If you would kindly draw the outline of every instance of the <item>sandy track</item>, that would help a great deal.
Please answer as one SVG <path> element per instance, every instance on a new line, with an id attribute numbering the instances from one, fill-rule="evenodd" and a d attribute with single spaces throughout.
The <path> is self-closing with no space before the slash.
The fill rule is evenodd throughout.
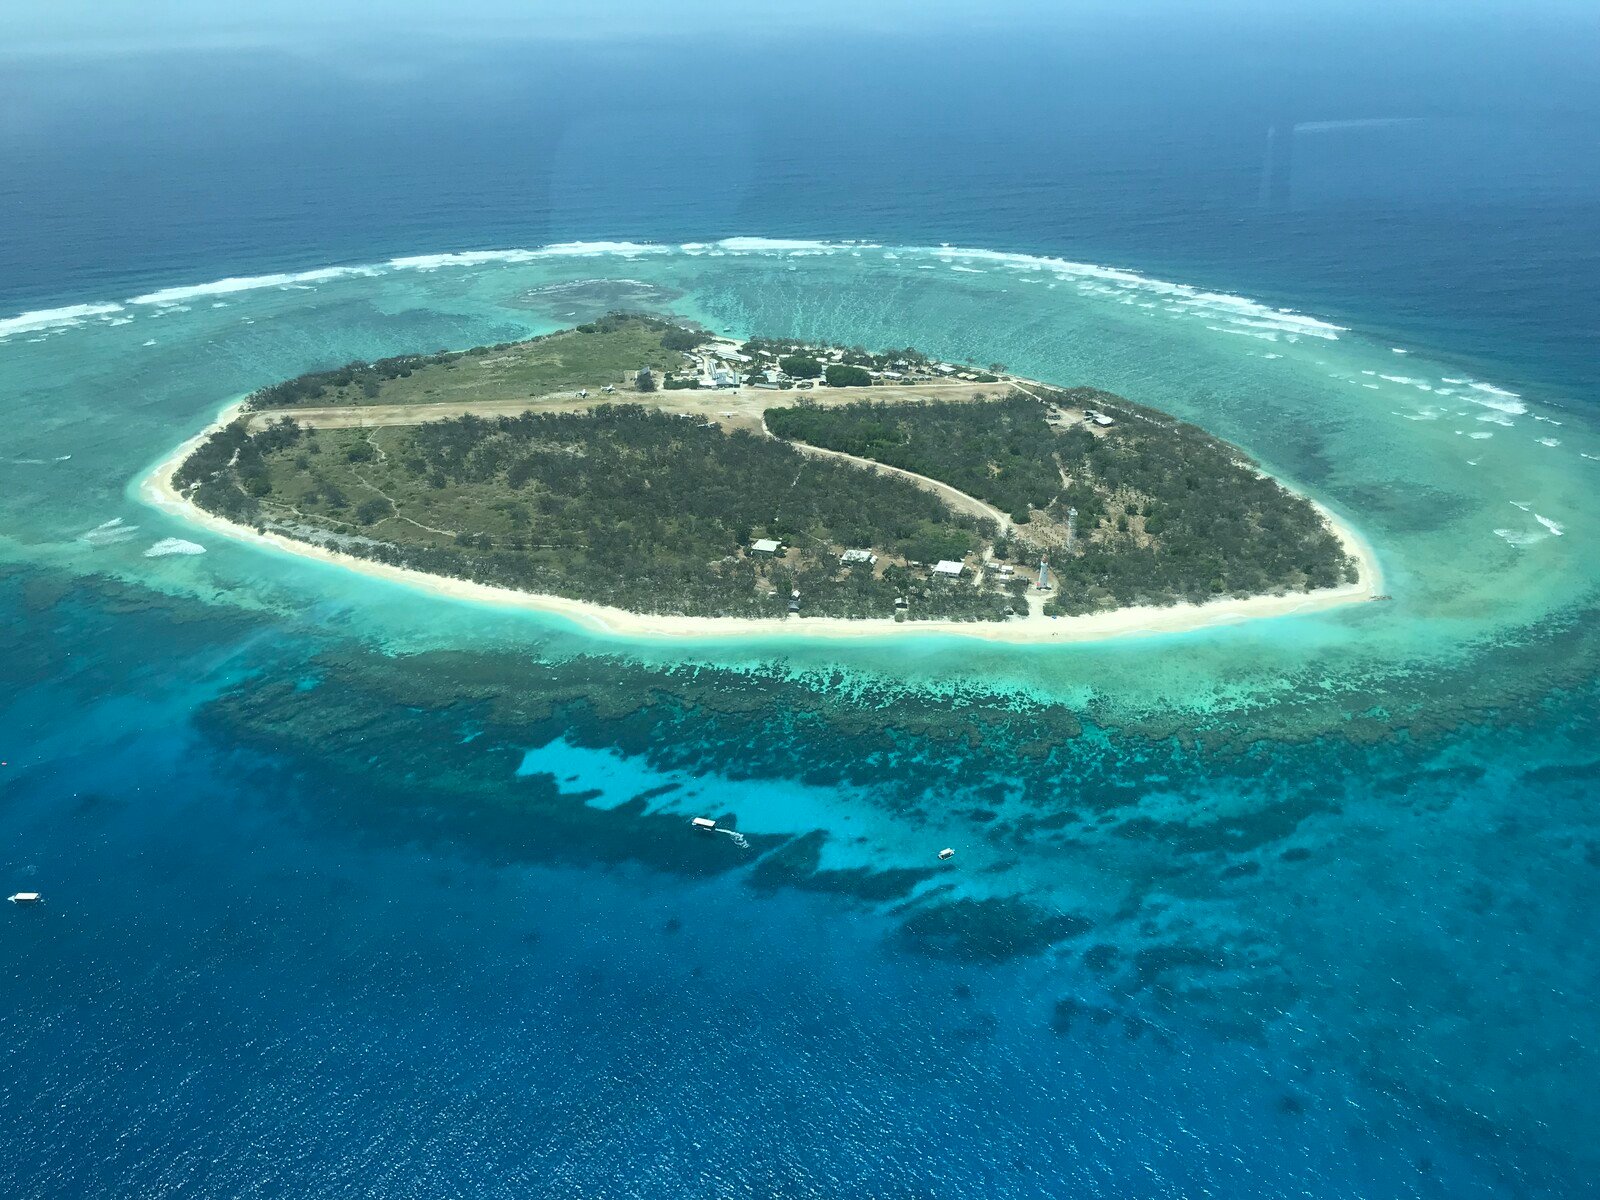
<path id="1" fill-rule="evenodd" d="M 623 390 L 609 395 L 592 388 L 585 397 L 574 391 L 553 393 L 535 398 L 448 402 L 425 404 L 303 407 L 264 410 L 247 414 L 254 427 L 287 415 L 304 425 L 328 428 L 411 425 L 468 415 L 488 417 L 516 416 L 526 412 L 578 411 L 604 403 L 641 403 L 664 412 L 696 416 L 730 427 L 758 428 L 766 408 L 790 405 L 803 397 L 823 406 L 851 403 L 866 399 L 899 404 L 931 399 L 967 401 L 1004 392 L 1006 384 L 936 383 L 898 387 L 851 388 L 778 391 L 744 386 L 722 390 L 687 389 L 644 393 Z"/>

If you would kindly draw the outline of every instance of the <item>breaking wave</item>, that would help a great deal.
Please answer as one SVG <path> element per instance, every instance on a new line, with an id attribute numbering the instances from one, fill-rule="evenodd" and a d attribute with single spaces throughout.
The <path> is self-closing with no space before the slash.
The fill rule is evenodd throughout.
<path id="1" fill-rule="evenodd" d="M 538 247 L 453 252 L 397 257 L 381 263 L 324 267 L 303 271 L 232 277 L 195 285 L 168 287 L 135 296 L 122 303 L 106 302 L 28 313 L 0 321 L 0 336 L 71 326 L 91 317 L 121 313 L 127 304 L 166 311 L 195 299 L 266 289 L 297 289 L 346 278 L 367 277 L 395 271 L 424 271 L 528 263 L 546 259 L 611 257 L 634 258 L 647 255 L 696 254 L 801 256 L 851 254 L 885 249 L 878 243 L 732 236 L 713 243 L 690 242 L 679 245 L 617 241 L 569 242 Z M 1307 336 L 1335 340 L 1345 328 L 1291 310 L 1275 308 L 1246 298 L 1152 278 L 1133 271 L 1058 258 L 973 248 L 943 246 L 897 248 L 884 256 L 924 256 L 970 271 L 999 268 L 1076 284 L 1085 293 L 1165 302 L 1173 312 L 1193 311 L 1234 329 L 1265 335 Z"/>
<path id="2" fill-rule="evenodd" d="M 1501 528 L 1497 528 L 1493 532 L 1515 548 L 1525 548 L 1544 540 L 1549 534 Z"/>
<path id="3" fill-rule="evenodd" d="M 144 557 L 162 557 L 175 555 L 192 556 L 206 553 L 206 548 L 198 543 L 178 538 L 165 538 L 156 542 L 144 552 Z"/>
<path id="4" fill-rule="evenodd" d="M 119 517 L 107 521 L 79 535 L 78 540 L 93 546 L 117 544 L 135 537 L 138 526 L 126 524 L 124 519 Z"/>
<path id="5" fill-rule="evenodd" d="M 127 303 L 145 306 L 173 306 L 195 298 L 230 294 L 264 288 L 300 286 L 354 276 L 372 276 L 380 273 L 378 268 L 367 266 L 329 267 L 301 272 L 227 278 L 198 285 L 167 288 L 131 298 Z"/>
<path id="6" fill-rule="evenodd" d="M 87 318 L 108 316 L 123 311 L 123 305 L 107 302 L 71 306 L 27 312 L 14 317 L 0 319 L 0 340 L 22 333 L 31 333 L 68 328 L 82 324 Z"/>
<path id="7" fill-rule="evenodd" d="M 1010 272 L 1024 280 L 1077 288 L 1080 293 L 1204 320 L 1209 330 L 1272 342 L 1314 338 L 1336 342 L 1347 328 L 1286 308 L 1278 308 L 1241 296 L 1153 278 L 1136 271 L 1055 257 L 950 245 L 889 247 L 870 241 L 834 241 L 744 236 L 710 242 L 660 243 L 624 241 L 577 241 L 535 247 L 461 251 L 396 257 L 380 262 L 226 278 L 196 285 L 161 288 L 118 302 L 106 301 L 31 312 L 0 320 L 0 341 L 19 333 L 45 333 L 67 329 L 94 318 L 124 323 L 133 319 L 132 307 L 153 315 L 180 310 L 186 302 L 265 289 L 302 289 L 337 280 L 377 276 L 393 272 L 483 268 L 562 259 L 683 255 L 807 257 L 873 253 L 887 260 L 924 259 L 919 268 L 940 264 L 964 272 Z M 1529 411 L 1518 394 L 1471 379 L 1448 379 L 1443 382 L 1463 387 L 1462 399 L 1508 417 Z M 1384 379 L 1427 392 L 1434 386 L 1423 380 L 1395 374 Z"/>

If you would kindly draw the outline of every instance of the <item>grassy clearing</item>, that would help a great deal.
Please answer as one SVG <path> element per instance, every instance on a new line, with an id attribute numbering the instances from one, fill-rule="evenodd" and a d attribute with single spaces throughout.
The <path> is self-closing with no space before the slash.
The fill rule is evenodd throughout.
<path id="1" fill-rule="evenodd" d="M 249 399 L 253 408 L 405 405 L 469 401 L 480 402 L 512 401 L 586 389 L 598 394 L 608 384 L 621 392 L 634 392 L 636 373 L 646 367 L 658 373 L 683 366 L 683 355 L 662 345 L 663 333 L 674 327 L 655 319 L 632 315 L 612 318 L 523 342 L 354 364 L 324 372 L 316 372 L 259 391 Z"/>

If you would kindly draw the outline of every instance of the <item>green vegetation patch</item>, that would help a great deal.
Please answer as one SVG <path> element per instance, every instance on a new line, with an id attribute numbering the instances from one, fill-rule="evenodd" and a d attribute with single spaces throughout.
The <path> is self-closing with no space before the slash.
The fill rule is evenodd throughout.
<path id="1" fill-rule="evenodd" d="M 595 322 L 525 341 L 424 355 L 406 355 L 315 372 L 258 390 L 247 400 L 252 409 L 443 403 L 468 401 L 512 401 L 608 385 L 631 391 L 641 369 L 664 372 L 684 366 L 683 351 L 704 338 L 691 330 L 642 314 L 612 314 Z"/>
<path id="2" fill-rule="evenodd" d="M 205 509 L 376 560 L 438 574 L 650 612 L 726 616 L 782 616 L 797 589 L 805 615 L 894 616 L 898 597 L 908 598 L 912 618 L 997 619 L 1026 608 L 1013 589 L 929 577 L 904 562 L 971 556 L 995 531 L 903 480 L 801 453 L 779 441 L 629 404 L 491 419 L 470 416 L 412 426 L 308 431 L 286 416 L 253 433 L 241 422 L 218 431 L 184 464 L 175 480 Z M 875 547 L 880 561 L 846 568 L 838 559 L 843 548 Z M 751 554 L 757 537 L 783 542 L 779 556 Z"/>
<path id="3" fill-rule="evenodd" d="M 766 425 L 775 435 L 874 460 L 943 481 L 1006 512 L 1046 507 L 1062 489 L 1060 472 L 1053 458 L 1052 431 L 1045 418 L 1045 405 L 1018 392 L 1006 399 L 983 402 L 862 402 L 826 407 L 810 404 L 766 410 Z"/>
<path id="4" fill-rule="evenodd" d="M 873 378 L 866 368 L 845 364 L 836 364 L 827 366 L 825 373 L 825 382 L 831 387 L 866 387 L 873 385 Z"/>
<path id="5" fill-rule="evenodd" d="M 1331 587 L 1356 579 L 1356 567 L 1313 505 L 1264 475 L 1238 449 L 1190 425 L 1095 389 L 1069 389 L 977 402 L 859 403 L 767 409 L 765 420 L 773 433 L 940 479 L 1011 514 L 1018 527 L 1001 554 L 1048 555 L 1056 585 L 1045 611 L 1054 614 L 1077 614 L 1136 604 L 1159 604 Z"/>

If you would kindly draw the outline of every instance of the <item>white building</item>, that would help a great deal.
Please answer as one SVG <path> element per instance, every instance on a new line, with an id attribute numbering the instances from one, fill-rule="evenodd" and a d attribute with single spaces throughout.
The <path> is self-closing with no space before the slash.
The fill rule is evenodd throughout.
<path id="1" fill-rule="evenodd" d="M 751 545 L 751 553 L 776 555 L 782 546 L 778 540 L 768 538 L 754 540 Z"/>
<path id="2" fill-rule="evenodd" d="M 935 574 L 954 578 L 963 575 L 965 568 L 965 564 L 957 560 L 941 560 L 933 568 Z"/>
<path id="3" fill-rule="evenodd" d="M 874 565 L 877 560 L 876 554 L 869 549 L 847 549 L 840 555 L 840 562 L 846 565 L 863 564 Z"/>

